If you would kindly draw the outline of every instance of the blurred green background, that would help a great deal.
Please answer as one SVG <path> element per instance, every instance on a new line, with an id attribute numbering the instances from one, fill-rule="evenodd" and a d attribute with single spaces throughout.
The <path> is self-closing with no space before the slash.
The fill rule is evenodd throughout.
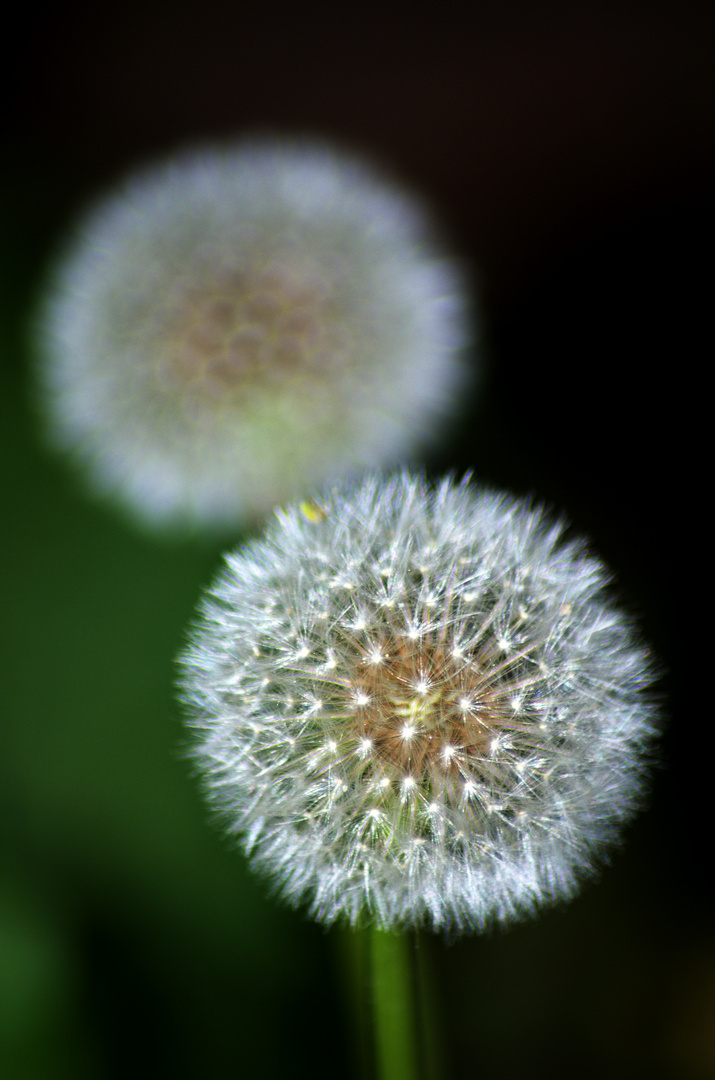
<path id="1" fill-rule="evenodd" d="M 201 590 L 217 570 L 224 542 L 195 539 L 165 543 L 145 537 L 87 493 L 67 462 L 45 450 L 34 405 L 29 330 L 48 261 L 75 213 L 127 169 L 188 142 L 262 130 L 318 133 L 377 158 L 431 200 L 481 293 L 484 357 L 480 384 L 425 465 L 430 473 L 472 469 L 478 478 L 561 508 L 614 570 L 618 593 L 638 616 L 664 671 L 659 689 L 667 722 L 649 803 L 609 867 L 570 904 L 510 930 L 448 943 L 426 938 L 450 1076 L 698 1079 L 715 1076 L 715 922 L 708 866 L 712 846 L 710 709 L 702 689 L 709 658 L 696 652 L 708 560 L 706 488 L 698 474 L 711 330 L 705 327 L 705 228 L 712 211 L 715 17 L 709 4 L 478 4 L 468 16 L 443 4 L 422 22 L 405 6 L 335 8 L 327 4 L 256 11 L 220 4 L 110 3 L 92 13 L 56 4 L 18 36 L 18 69 L 3 172 L 0 362 L 0 710 L 0 1075 L 18 1079 L 126 1077 L 350 1077 L 356 1069 L 349 995 L 344 992 L 340 936 L 279 905 L 211 825 L 185 753 L 186 735 L 173 693 L 174 661 Z"/>

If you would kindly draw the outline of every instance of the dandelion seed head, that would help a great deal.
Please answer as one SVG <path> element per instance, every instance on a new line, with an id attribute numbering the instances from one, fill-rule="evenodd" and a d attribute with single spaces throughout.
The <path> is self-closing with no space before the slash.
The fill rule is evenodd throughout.
<path id="1" fill-rule="evenodd" d="M 78 456 L 95 486 L 119 500 L 144 524 L 191 522 L 218 526 L 256 517 L 316 484 L 406 457 L 435 433 L 466 383 L 462 348 L 470 337 L 462 273 L 433 240 L 431 222 L 419 202 L 357 160 L 317 144 L 258 140 L 234 147 L 198 150 L 134 175 L 85 218 L 77 238 L 57 266 L 50 295 L 39 317 L 40 382 L 51 438 Z M 304 505 L 307 518 L 320 518 L 321 507 Z"/>
<path id="2" fill-rule="evenodd" d="M 539 510 L 515 500 L 448 480 L 433 488 L 408 474 L 335 489 L 321 502 L 326 515 L 314 522 L 290 508 L 258 540 L 230 556 L 205 605 L 183 663 L 182 684 L 196 732 L 195 752 L 211 798 L 238 837 L 250 837 L 250 856 L 292 902 L 305 902 L 322 921 L 373 919 L 382 926 L 424 925 L 465 930 L 524 916 L 542 903 L 568 897 L 596 867 L 637 805 L 655 722 L 646 690 L 652 678 L 650 662 L 628 620 L 608 601 L 604 568 Z M 352 591 L 330 588 L 347 564 L 351 567 Z M 386 606 L 383 567 L 389 559 L 392 605 Z M 295 637 L 310 647 L 307 656 L 296 655 Z M 334 572 L 328 579 L 315 572 L 328 563 Z"/>

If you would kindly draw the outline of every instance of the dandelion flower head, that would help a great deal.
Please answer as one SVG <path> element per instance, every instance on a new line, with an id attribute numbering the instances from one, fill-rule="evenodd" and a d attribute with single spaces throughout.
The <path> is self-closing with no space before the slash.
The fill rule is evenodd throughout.
<path id="1" fill-rule="evenodd" d="M 258 140 L 233 147 L 198 150 L 137 174 L 86 217 L 76 241 L 56 268 L 54 284 L 40 321 L 41 379 L 53 440 L 77 452 L 97 488 L 113 494 L 146 524 L 184 521 L 223 525 L 250 519 L 326 480 L 405 458 L 434 433 L 464 384 L 467 319 L 461 273 L 433 241 L 431 223 L 419 203 L 359 161 L 318 144 Z"/>
<path id="2" fill-rule="evenodd" d="M 307 901 L 314 916 L 323 921 L 372 919 L 385 928 L 425 923 L 435 928 L 468 929 L 520 917 L 544 902 L 569 897 L 594 868 L 636 806 L 642 785 L 644 752 L 653 734 L 652 708 L 643 692 L 652 678 L 649 662 L 627 619 L 606 599 L 604 567 L 540 510 L 508 497 L 446 480 L 432 489 L 422 479 L 403 474 L 334 490 L 323 502 L 283 511 L 262 538 L 230 556 L 206 603 L 183 662 L 182 685 L 196 731 L 195 753 L 210 796 L 255 862 L 292 902 Z"/>

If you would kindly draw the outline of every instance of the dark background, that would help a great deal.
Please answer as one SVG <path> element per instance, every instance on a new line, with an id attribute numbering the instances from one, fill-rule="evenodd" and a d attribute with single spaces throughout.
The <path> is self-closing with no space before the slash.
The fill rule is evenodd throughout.
<path id="1" fill-rule="evenodd" d="M 0 409 L 2 726 L 0 738 L 0 1073 L 15 1078 L 351 1076 L 349 996 L 341 994 L 341 937 L 278 905 L 210 825 L 183 750 L 185 736 L 172 689 L 174 660 L 198 596 L 218 566 L 221 544 L 209 541 L 162 543 L 133 532 L 112 510 L 93 501 L 66 463 L 44 450 L 35 413 L 27 330 L 52 250 L 84 204 L 134 165 L 188 142 L 260 131 L 319 134 L 377 159 L 430 200 L 480 293 L 482 381 L 426 464 L 429 473 L 472 469 L 478 478 L 561 508 L 613 569 L 618 593 L 639 618 L 660 665 L 665 730 L 649 802 L 609 867 L 572 902 L 506 932 L 423 946 L 432 962 L 449 1076 L 703 1079 L 715 1076 L 715 923 L 709 875 L 713 782 L 707 639 L 710 486 L 702 471 L 713 334 L 705 332 L 705 275 L 709 267 L 715 123 L 715 17 L 710 3 L 477 4 L 469 15 L 440 3 L 421 18 L 408 6 L 178 4 L 110 2 L 91 14 L 77 7 L 27 12 L 5 49 L 18 63 L 3 167 Z"/>

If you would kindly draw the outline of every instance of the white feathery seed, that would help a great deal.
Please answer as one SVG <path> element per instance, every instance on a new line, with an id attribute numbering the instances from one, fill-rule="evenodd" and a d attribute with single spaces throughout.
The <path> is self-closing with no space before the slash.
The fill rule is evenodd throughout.
<path id="1" fill-rule="evenodd" d="M 263 139 L 232 146 L 199 149 L 138 173 L 89 213 L 55 270 L 51 289 L 38 319 L 38 370 L 51 439 L 79 457 L 95 487 L 114 496 L 146 526 L 185 523 L 225 526 L 250 520 L 315 486 L 406 458 L 432 437 L 464 388 L 467 369 L 461 350 L 470 337 L 462 273 L 433 240 L 431 221 L 421 204 L 359 160 L 317 143 Z"/>
<path id="2" fill-rule="evenodd" d="M 370 918 L 385 928 L 422 924 L 461 931 L 522 917 L 542 903 L 568 897 L 596 868 L 638 802 L 656 722 L 647 689 L 653 678 L 651 663 L 630 624 L 606 596 L 604 567 L 539 509 L 512 498 L 447 480 L 433 488 L 406 473 L 390 479 L 370 478 L 355 489 L 338 487 L 321 500 L 319 516 L 306 504 L 282 511 L 260 539 L 232 554 L 205 603 L 182 663 L 182 688 L 196 734 L 194 752 L 211 799 L 258 867 L 270 875 L 290 902 L 307 902 L 313 915 L 327 924 L 343 916 L 353 924 Z"/>

